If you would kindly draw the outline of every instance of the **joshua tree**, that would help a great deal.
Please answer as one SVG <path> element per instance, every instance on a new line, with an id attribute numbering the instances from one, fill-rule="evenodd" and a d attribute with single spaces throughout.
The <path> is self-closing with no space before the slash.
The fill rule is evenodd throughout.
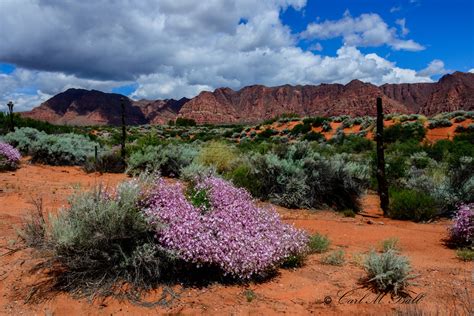
<path id="1" fill-rule="evenodd" d="M 377 127 L 376 131 L 377 153 L 377 175 L 378 189 L 378 193 L 380 197 L 380 204 L 384 214 L 386 216 L 388 212 L 389 204 L 388 188 L 385 173 L 384 145 L 383 140 L 383 123 L 384 119 L 382 103 L 382 100 L 379 96 L 377 99 Z"/>
<path id="2" fill-rule="evenodd" d="M 121 98 L 121 116 L 122 130 L 121 149 L 121 156 L 123 161 L 125 161 L 125 149 L 126 133 L 125 114 L 125 100 L 122 96 Z"/>
<path id="3" fill-rule="evenodd" d="M 7 105 L 9 110 L 10 120 L 10 129 L 13 133 L 14 129 L 13 115 L 13 111 L 14 103 L 12 101 L 9 101 Z"/>

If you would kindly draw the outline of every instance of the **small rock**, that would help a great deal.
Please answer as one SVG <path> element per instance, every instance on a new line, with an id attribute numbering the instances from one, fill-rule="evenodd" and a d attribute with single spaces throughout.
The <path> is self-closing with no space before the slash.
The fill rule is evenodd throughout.
<path id="1" fill-rule="evenodd" d="M 367 220 L 366 223 L 369 224 L 373 224 L 375 223 L 371 220 Z"/>

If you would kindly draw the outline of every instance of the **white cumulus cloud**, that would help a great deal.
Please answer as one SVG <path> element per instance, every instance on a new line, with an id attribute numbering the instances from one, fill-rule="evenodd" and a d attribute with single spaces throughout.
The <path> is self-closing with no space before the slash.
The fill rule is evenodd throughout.
<path id="1" fill-rule="evenodd" d="M 427 67 L 419 71 L 418 74 L 420 76 L 426 77 L 426 76 L 430 77 L 432 76 L 445 74 L 450 71 L 446 69 L 445 70 L 445 65 L 443 61 L 438 59 L 435 59 L 429 63 Z"/>
<path id="2" fill-rule="evenodd" d="M 310 23 L 302 34 L 302 38 L 313 39 L 328 39 L 342 37 L 345 45 L 364 47 L 375 47 L 385 45 L 389 46 L 396 50 L 420 51 L 424 49 L 424 46 L 410 39 L 406 40 L 399 38 L 395 28 L 389 27 L 379 15 L 373 13 L 367 14 L 363 14 L 357 17 L 352 17 L 347 10 L 343 17 L 338 20 L 329 20 L 319 23 Z M 397 22 L 402 28 L 402 35 L 406 35 L 408 31 L 405 26 L 405 18 Z"/>
<path id="3" fill-rule="evenodd" d="M 16 65 L 16 70 L 9 74 L 0 74 L 0 108 L 10 99 L 17 103 L 17 110 L 29 109 L 53 95 L 71 87 L 76 87 L 109 91 L 122 85 L 135 84 L 137 88 L 130 96 L 140 99 L 193 97 L 201 91 L 224 87 L 236 89 L 253 84 L 275 85 L 292 84 L 346 83 L 353 79 L 358 79 L 376 84 L 403 82 L 431 82 L 430 72 L 424 73 L 398 67 L 395 63 L 375 54 L 364 54 L 357 47 L 387 45 L 397 50 L 421 50 L 422 46 L 410 39 L 404 39 L 397 36 L 396 28 L 390 27 L 376 14 L 365 14 L 354 18 L 347 13 L 341 20 L 310 24 L 302 36 L 312 40 L 342 36 L 345 42 L 334 55 L 322 55 L 322 44 L 317 42 L 305 50 L 298 46 L 301 36 L 293 33 L 281 20 L 280 13 L 290 7 L 303 11 L 306 0 L 212 0 L 200 2 L 189 0 L 145 0 L 139 1 L 117 0 L 98 0 L 91 2 L 48 0 L 1 0 L 0 12 L 6 12 L 0 22 L 0 61 Z"/>

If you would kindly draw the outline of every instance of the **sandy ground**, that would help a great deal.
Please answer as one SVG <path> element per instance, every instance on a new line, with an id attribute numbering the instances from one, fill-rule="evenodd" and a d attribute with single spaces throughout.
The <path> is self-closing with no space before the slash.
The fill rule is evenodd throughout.
<path id="1" fill-rule="evenodd" d="M 31 200 L 42 197 L 46 212 L 54 212 L 67 202 L 67 196 L 78 187 L 85 189 L 100 183 L 113 185 L 127 177 L 123 175 L 101 174 L 86 174 L 76 167 L 55 167 L 24 164 L 15 172 L 0 173 L 0 314 L 11 315 L 143 315 L 170 314 L 267 315 L 275 314 L 362 315 L 392 315 L 400 311 L 414 316 L 417 311 L 442 315 L 468 315 L 468 310 L 464 304 L 473 300 L 473 264 L 456 260 L 454 251 L 445 247 L 442 242 L 450 221 L 444 220 L 423 224 L 391 220 L 381 217 L 376 196 L 372 194 L 365 196 L 363 203 L 364 213 L 374 217 L 358 215 L 354 218 L 345 218 L 331 211 L 290 210 L 278 207 L 278 211 L 285 220 L 312 233 L 320 232 L 328 235 L 332 242 L 331 251 L 342 247 L 346 254 L 346 263 L 340 267 L 321 264 L 321 260 L 326 254 L 310 255 L 305 266 L 294 270 L 280 270 L 280 274 L 266 283 L 228 286 L 216 284 L 203 288 L 183 288 L 176 286 L 174 290 L 180 295 L 168 307 L 145 307 L 112 299 L 90 302 L 84 299 L 76 300 L 65 294 L 55 295 L 39 303 L 26 303 L 31 287 L 43 276 L 29 272 L 33 264 L 39 260 L 31 250 L 23 250 L 4 256 L 12 240 L 16 238 L 15 227 L 19 226 L 28 209 L 32 209 Z M 392 237 L 399 238 L 402 253 L 410 258 L 415 274 L 419 274 L 410 290 L 414 301 L 394 302 L 388 296 L 377 300 L 375 295 L 365 289 L 360 289 L 344 294 L 359 287 L 358 280 L 365 275 L 359 261 L 362 254 L 380 246 L 380 241 Z M 156 289 L 146 299 L 154 302 L 160 297 L 162 289 Z M 250 289 L 256 297 L 249 303 L 244 293 Z"/>
<path id="2" fill-rule="evenodd" d="M 434 142 L 443 139 L 448 139 L 452 140 L 456 134 L 455 130 L 459 124 L 464 127 L 468 127 L 473 122 L 472 119 L 466 119 L 465 121 L 458 123 L 453 119 L 450 120 L 453 124 L 451 127 L 428 129 L 428 122 L 425 123 L 426 133 L 425 140 L 429 142 Z M 271 128 L 280 132 L 286 129 L 292 130 L 297 125 L 303 123 L 300 121 L 294 121 L 285 123 L 275 122 L 265 128 Z M 342 124 L 341 122 L 330 122 L 331 130 L 327 132 L 322 132 L 322 127 L 312 128 L 312 131 L 317 132 L 321 132 L 327 140 L 333 138 L 337 130 Z M 357 134 L 360 130 L 361 125 L 356 125 L 344 129 L 344 133 L 348 135 L 351 134 Z M 386 128 L 395 124 L 394 120 L 384 120 L 384 125 Z M 368 139 L 374 139 L 373 130 L 369 131 L 365 137 Z M 255 132 L 258 134 L 266 129 L 263 128 Z M 246 134 L 249 135 L 250 131 Z M 251 131 L 254 130 L 252 127 Z"/>

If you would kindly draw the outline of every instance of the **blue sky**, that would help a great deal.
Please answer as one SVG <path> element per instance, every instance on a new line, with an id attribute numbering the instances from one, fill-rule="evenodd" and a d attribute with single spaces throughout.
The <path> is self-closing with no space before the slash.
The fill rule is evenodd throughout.
<path id="1" fill-rule="evenodd" d="M 405 18 L 409 32 L 407 36 L 426 46 L 426 49 L 415 54 L 405 51 L 395 51 L 386 46 L 361 49 L 365 53 L 374 52 L 382 56 L 390 56 L 390 60 L 395 60 L 400 67 L 418 69 L 423 69 L 432 59 L 440 59 L 444 61 L 446 68 L 452 70 L 467 71 L 474 67 L 474 1 L 470 0 L 407 0 L 403 1 L 359 0 L 341 0 L 333 1 L 313 0 L 308 2 L 304 10 L 298 11 L 290 8 L 282 14 L 282 21 L 291 27 L 292 31 L 296 33 L 303 31 L 309 23 L 313 22 L 315 18 L 322 20 L 339 20 L 346 10 L 350 11 L 351 15 L 356 16 L 365 13 L 375 13 L 381 16 L 389 25 L 395 25 L 396 20 Z M 341 44 L 341 38 L 320 41 L 324 48 L 323 51 L 328 54 L 334 54 Z M 308 48 L 308 43 L 303 41 L 298 44 L 303 48 Z"/>
<path id="2" fill-rule="evenodd" d="M 56 94 L 72 87 L 121 93 L 136 99 L 147 99 L 192 97 L 204 90 L 226 87 L 236 89 L 253 84 L 275 85 L 292 84 L 347 83 L 354 78 L 375 84 L 409 82 L 433 82 L 446 73 L 454 71 L 474 71 L 474 0 L 337 0 L 332 1 L 312 0 L 212 0 L 197 3 L 192 0 L 144 0 L 137 2 L 122 0 L 99 0 L 88 2 L 52 2 L 44 0 L 1 0 L 0 11 L 9 17 L 0 21 L 0 111 L 10 99 L 17 104 L 17 110 L 28 110 Z"/>

